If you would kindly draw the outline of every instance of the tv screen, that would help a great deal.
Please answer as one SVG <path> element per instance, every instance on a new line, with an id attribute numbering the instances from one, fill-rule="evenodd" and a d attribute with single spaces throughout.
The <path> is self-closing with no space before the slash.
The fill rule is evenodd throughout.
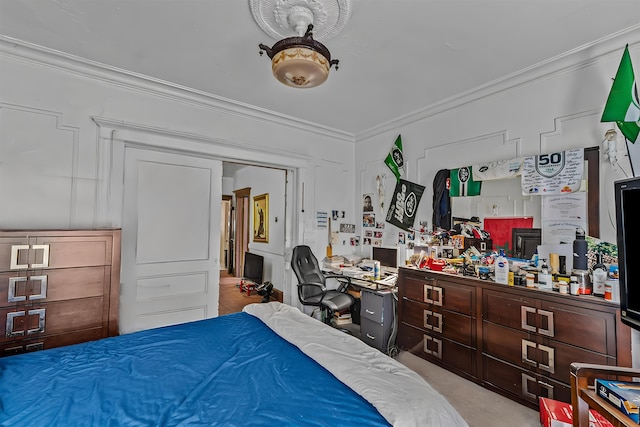
<path id="1" fill-rule="evenodd" d="M 389 248 L 379 247 L 373 246 L 373 252 L 372 259 L 379 261 L 381 266 L 384 266 L 393 268 L 397 268 L 397 248 Z"/>
<path id="2" fill-rule="evenodd" d="M 615 182 L 615 197 L 618 253 L 620 302 L 621 308 L 621 320 L 626 324 L 640 331 L 640 267 L 638 266 L 640 258 L 640 221 L 637 214 L 640 210 L 640 176 Z"/>
<path id="3" fill-rule="evenodd" d="M 245 252 L 245 256 L 243 272 L 243 278 L 247 279 L 257 284 L 263 284 L 263 268 L 264 260 L 263 256 L 255 254 L 249 252 Z"/>

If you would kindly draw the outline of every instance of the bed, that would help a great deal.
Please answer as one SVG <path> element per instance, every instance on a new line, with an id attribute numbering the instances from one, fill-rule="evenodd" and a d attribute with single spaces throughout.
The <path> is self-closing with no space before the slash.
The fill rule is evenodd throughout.
<path id="1" fill-rule="evenodd" d="M 201 425 L 248 426 L 254 425 L 285 426 L 466 426 L 465 422 L 447 401 L 414 372 L 355 338 L 325 325 L 290 306 L 274 302 L 248 305 L 243 312 L 200 321 L 144 331 L 66 347 L 0 358 L 0 425 L 5 426 L 153 426 Z"/>

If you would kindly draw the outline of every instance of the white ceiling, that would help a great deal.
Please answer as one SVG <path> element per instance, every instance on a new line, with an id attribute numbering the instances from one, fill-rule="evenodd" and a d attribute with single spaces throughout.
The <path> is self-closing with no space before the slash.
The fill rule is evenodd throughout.
<path id="1" fill-rule="evenodd" d="M 340 70 L 332 70 L 326 84 L 310 89 L 295 89 L 284 86 L 272 78 L 269 58 L 259 56 L 258 42 L 271 45 L 276 41 L 261 30 L 252 17 L 248 0 L 0 0 L 0 34 L 115 67 L 174 83 L 223 98 L 355 136 L 394 120 L 591 43 L 640 24 L 640 0 L 353 0 L 351 18 L 338 36 L 322 41 L 330 49 L 332 57 L 340 60 Z M 288 0 L 306 2 L 316 0 Z"/>

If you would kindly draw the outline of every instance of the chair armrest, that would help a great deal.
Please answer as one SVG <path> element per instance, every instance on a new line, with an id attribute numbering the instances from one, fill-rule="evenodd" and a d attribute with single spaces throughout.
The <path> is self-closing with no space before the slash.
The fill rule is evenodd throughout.
<path id="1" fill-rule="evenodd" d="M 340 292 L 346 292 L 348 288 L 351 284 L 351 277 L 343 275 L 335 274 L 328 274 L 330 275 L 325 275 L 325 278 L 332 278 L 337 280 L 340 284 L 340 286 L 336 289 Z"/>
<path id="2" fill-rule="evenodd" d="M 304 300 L 302 293 L 302 291 L 305 287 L 309 287 L 318 288 L 319 290 L 318 294 L 321 294 L 321 298 L 320 298 L 319 302 L 321 302 L 326 294 L 326 291 L 325 286 L 319 283 L 299 283 L 297 287 L 298 291 L 298 296 L 300 301 Z"/>
<path id="3" fill-rule="evenodd" d="M 573 362 L 570 367 L 571 375 L 575 375 L 577 377 L 593 378 L 605 375 L 622 376 L 633 377 L 640 376 L 640 369 L 636 369 L 628 367 L 621 367 L 617 366 L 593 364 Z"/>

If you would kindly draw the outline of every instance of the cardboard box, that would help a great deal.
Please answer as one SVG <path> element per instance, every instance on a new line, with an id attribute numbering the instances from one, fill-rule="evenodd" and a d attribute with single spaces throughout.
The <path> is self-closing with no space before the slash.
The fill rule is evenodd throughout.
<path id="1" fill-rule="evenodd" d="M 573 427 L 572 408 L 571 404 L 546 398 L 539 398 L 540 410 L 540 419 L 542 427 Z M 612 424 L 596 411 L 590 409 L 589 416 L 589 427 L 613 427 Z"/>
<path id="2" fill-rule="evenodd" d="M 638 424 L 640 424 L 640 417 L 639 413 L 640 401 L 640 382 L 635 382 L 615 381 L 596 379 L 595 384 L 596 390 L 598 395 L 606 400 L 621 411 L 625 415 Z"/>

